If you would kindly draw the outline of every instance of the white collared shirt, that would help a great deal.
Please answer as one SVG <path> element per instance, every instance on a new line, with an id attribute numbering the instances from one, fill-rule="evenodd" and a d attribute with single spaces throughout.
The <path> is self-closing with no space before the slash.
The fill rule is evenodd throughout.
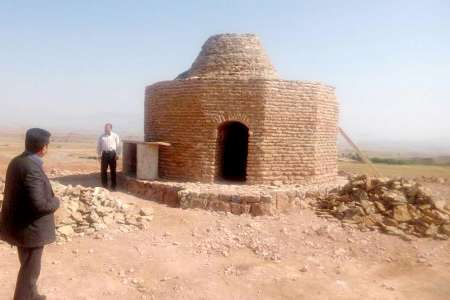
<path id="1" fill-rule="evenodd" d="M 119 155 L 121 154 L 121 149 L 120 140 L 119 136 L 116 133 L 112 132 L 108 135 L 104 133 L 100 136 L 98 140 L 97 147 L 97 153 L 100 157 L 101 156 L 103 151 L 116 151 L 116 154 Z"/>

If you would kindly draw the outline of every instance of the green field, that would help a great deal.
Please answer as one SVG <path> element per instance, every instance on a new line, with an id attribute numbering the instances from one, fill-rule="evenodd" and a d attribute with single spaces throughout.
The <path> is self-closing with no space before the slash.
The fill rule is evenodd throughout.
<path id="1" fill-rule="evenodd" d="M 409 178 L 425 176 L 426 177 L 432 177 L 430 176 L 446 178 L 450 179 L 450 167 L 446 166 L 426 165 L 419 165 L 415 164 L 411 165 L 403 165 L 381 164 L 375 163 L 377 164 L 373 164 L 378 171 L 384 176 L 391 177 L 396 177 L 400 176 Z M 375 175 L 371 169 L 368 165 L 360 162 L 340 161 L 338 165 L 340 171 L 351 173 L 364 174 Z"/>

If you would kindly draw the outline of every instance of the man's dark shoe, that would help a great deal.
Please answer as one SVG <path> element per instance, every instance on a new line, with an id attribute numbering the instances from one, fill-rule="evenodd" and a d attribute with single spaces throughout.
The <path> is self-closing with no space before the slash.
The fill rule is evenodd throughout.
<path id="1" fill-rule="evenodd" d="M 32 299 L 34 300 L 46 300 L 47 299 L 45 295 L 38 295 L 34 298 Z"/>

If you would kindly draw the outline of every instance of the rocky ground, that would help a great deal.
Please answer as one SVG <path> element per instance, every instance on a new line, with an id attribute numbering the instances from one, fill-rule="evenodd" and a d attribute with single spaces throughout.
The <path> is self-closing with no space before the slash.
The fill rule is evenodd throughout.
<path id="1" fill-rule="evenodd" d="M 362 230 L 356 225 L 346 223 L 332 214 L 325 217 L 314 208 L 306 208 L 287 214 L 260 217 L 242 216 L 191 209 L 184 210 L 142 200 L 121 192 L 110 193 L 100 188 L 62 186 L 55 182 L 55 189 L 63 200 L 62 213 L 58 212 L 58 227 L 71 226 L 72 231 L 57 243 L 46 248 L 40 282 L 41 290 L 51 299 L 283 299 L 450 299 L 450 241 L 416 237 L 406 240 L 374 230 Z M 18 265 L 16 250 L 0 242 L 0 299 L 11 299 Z M 95 175 L 86 175 L 84 181 L 93 186 L 99 181 Z M 150 216 L 143 227 L 133 221 L 143 215 Z M 342 198 L 345 194 L 344 189 L 335 194 Z M 84 207 L 73 207 L 76 201 Z M 441 184 L 442 192 L 447 191 L 445 185 Z M 128 214 L 132 221 L 127 224 Z"/>

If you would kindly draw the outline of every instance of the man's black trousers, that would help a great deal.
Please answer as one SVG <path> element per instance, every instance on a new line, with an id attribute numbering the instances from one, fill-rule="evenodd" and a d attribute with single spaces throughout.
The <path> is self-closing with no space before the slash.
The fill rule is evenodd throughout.
<path id="1" fill-rule="evenodd" d="M 104 151 L 102 152 L 101 163 L 101 178 L 103 187 L 106 188 L 108 187 L 108 179 L 107 172 L 109 166 L 111 178 L 111 188 L 114 189 L 116 188 L 116 152 L 114 151 Z"/>
<path id="2" fill-rule="evenodd" d="M 37 285 L 37 281 L 40 273 L 41 267 L 41 260 L 43 251 L 43 247 L 29 248 L 22 247 L 18 247 L 18 255 L 20 263 L 20 268 L 17 279 L 14 297 L 14 300 L 29 300 L 34 299 L 38 296 Z"/>

